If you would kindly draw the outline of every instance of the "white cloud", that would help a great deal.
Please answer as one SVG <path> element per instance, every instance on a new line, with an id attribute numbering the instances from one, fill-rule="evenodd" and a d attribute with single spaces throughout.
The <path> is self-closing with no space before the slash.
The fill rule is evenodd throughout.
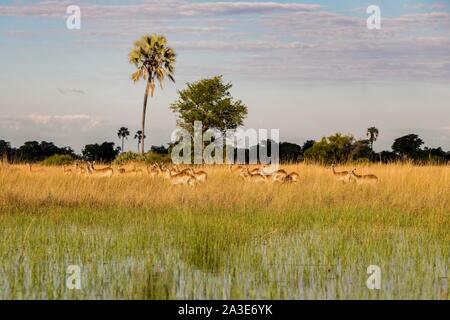
<path id="1" fill-rule="evenodd" d="M 46 125 L 57 126 L 64 126 L 71 125 L 82 126 L 82 128 L 87 129 L 96 127 L 100 125 L 100 121 L 99 121 L 88 115 L 84 114 L 57 115 L 30 114 L 25 117 L 34 124 L 39 125 L 43 125 L 48 126 Z"/>
<path id="2" fill-rule="evenodd" d="M 408 9 L 416 9 L 414 10 L 421 9 L 434 9 L 432 10 L 439 9 L 444 9 L 448 7 L 448 4 L 444 3 L 412 3 L 410 4 L 405 4 L 404 3 L 403 8 Z"/>
<path id="3" fill-rule="evenodd" d="M 282 43 L 277 41 L 257 40 L 247 41 L 228 42 L 220 41 L 205 41 L 189 42 L 183 41 L 173 42 L 173 47 L 181 49 L 190 49 L 223 50 L 264 50 L 287 49 L 306 49 L 315 47 L 316 46 L 297 42 L 299 41 L 294 42 Z"/>
<path id="4" fill-rule="evenodd" d="M 268 13 L 278 11 L 312 11 L 320 9 L 321 5 L 313 4 L 291 3 L 263 2 L 210 2 L 194 3 L 180 0 L 162 1 L 157 1 L 153 0 L 140 3 L 121 5 L 99 4 L 80 4 L 83 16 L 100 18 L 133 16 L 134 18 L 139 15 L 148 17 L 149 13 L 153 17 L 184 16 L 217 16 L 241 14 L 245 14 Z M 66 8 L 70 1 L 43 1 L 33 4 L 28 4 L 6 5 L 0 6 L 0 16 L 23 16 L 64 17 Z"/>

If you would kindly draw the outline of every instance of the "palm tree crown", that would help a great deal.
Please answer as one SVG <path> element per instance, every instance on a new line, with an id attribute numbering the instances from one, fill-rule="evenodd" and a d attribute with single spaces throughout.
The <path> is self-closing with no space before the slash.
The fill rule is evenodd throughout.
<path id="1" fill-rule="evenodd" d="M 367 129 L 367 135 L 369 138 L 369 139 L 371 146 L 372 151 L 373 149 L 373 144 L 377 139 L 379 134 L 379 130 L 375 127 L 371 127 Z"/>

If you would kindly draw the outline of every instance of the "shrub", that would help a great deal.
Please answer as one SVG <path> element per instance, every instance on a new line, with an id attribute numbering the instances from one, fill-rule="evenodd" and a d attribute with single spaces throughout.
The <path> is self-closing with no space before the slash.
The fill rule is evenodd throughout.
<path id="1" fill-rule="evenodd" d="M 150 151 L 151 152 L 147 152 L 144 156 L 144 159 L 145 163 L 149 164 L 154 163 L 169 163 L 172 161 L 170 155 L 168 154 L 162 154 Z"/>
<path id="2" fill-rule="evenodd" d="M 113 164 L 118 165 L 123 165 L 130 162 L 145 162 L 146 164 L 159 163 L 166 163 L 171 162 L 171 159 L 169 154 L 161 154 L 151 151 L 148 152 L 143 155 L 145 156 L 143 156 L 137 153 L 131 152 L 126 152 L 121 154 L 114 160 Z"/>
<path id="3" fill-rule="evenodd" d="M 70 155 L 54 155 L 47 158 L 42 161 L 42 165 L 49 166 L 54 166 L 69 165 L 73 163 L 75 159 Z"/>
<path id="4" fill-rule="evenodd" d="M 140 154 L 133 152 L 132 153 L 131 151 L 122 153 L 117 157 L 116 157 L 112 164 L 119 165 L 125 164 L 129 162 L 133 162 L 142 161 L 142 157 Z"/>

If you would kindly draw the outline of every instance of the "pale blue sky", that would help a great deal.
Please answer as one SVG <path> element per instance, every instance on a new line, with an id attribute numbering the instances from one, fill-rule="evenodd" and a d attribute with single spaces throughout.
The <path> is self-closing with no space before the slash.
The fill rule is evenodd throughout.
<path id="1" fill-rule="evenodd" d="M 164 1 L 7 1 L 1 0 L 0 6 L 0 138 L 10 141 L 16 146 L 30 139 L 53 141 L 59 145 L 70 145 L 78 151 L 87 143 L 118 140 L 115 134 L 119 126 L 127 126 L 133 132 L 139 127 L 144 83 L 133 84 L 129 79 L 133 67 L 127 63 L 127 54 L 134 40 L 144 33 L 164 33 L 177 52 L 176 84 L 169 83 L 150 100 L 147 136 L 152 144 L 162 144 L 168 142 L 176 120 L 168 107 L 176 98 L 176 90 L 184 87 L 186 82 L 218 74 L 234 84 L 233 95 L 248 104 L 249 114 L 244 126 L 255 128 L 280 128 L 281 139 L 299 143 L 338 132 L 352 133 L 358 138 L 363 138 L 367 127 L 374 125 L 380 129 L 380 137 L 375 146 L 377 150 L 390 148 L 394 138 L 407 133 L 420 133 L 428 146 L 442 146 L 450 150 L 450 1 L 355 1 L 255 1 L 251 2 L 170 0 Z M 65 26 L 65 10 L 70 3 L 79 5 L 82 12 L 82 30 L 70 31 Z M 367 16 L 365 10 L 372 3 L 381 7 L 382 30 L 369 30 L 365 27 Z M 136 142 L 130 139 L 127 146 L 135 149 Z"/>

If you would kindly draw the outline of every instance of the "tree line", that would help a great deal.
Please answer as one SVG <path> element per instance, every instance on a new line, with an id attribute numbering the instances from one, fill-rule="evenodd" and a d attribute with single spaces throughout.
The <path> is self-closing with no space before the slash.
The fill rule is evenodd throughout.
<path id="1" fill-rule="evenodd" d="M 441 147 L 435 148 L 423 147 L 424 141 L 416 134 L 409 134 L 395 139 L 390 151 L 373 152 L 373 145 L 375 140 L 368 129 L 368 139 L 357 140 L 352 136 L 338 133 L 318 140 L 308 140 L 301 145 L 290 142 L 282 142 L 278 145 L 280 162 L 300 162 L 304 161 L 324 164 L 354 162 L 380 162 L 387 163 L 401 161 L 407 161 L 415 163 L 427 163 L 442 164 L 450 162 L 450 151 L 444 151 Z M 10 143 L 4 140 L 0 140 L 0 154 L 3 160 L 12 163 L 23 163 L 40 162 L 57 155 L 67 156 L 63 159 L 79 159 L 109 163 L 120 157 L 121 147 L 112 142 L 105 142 L 85 145 L 80 154 L 76 154 L 71 147 L 58 147 L 53 142 L 41 141 L 28 141 L 18 148 L 12 147 Z M 169 155 L 174 144 L 168 144 L 168 146 L 152 146 L 146 155 L 154 157 L 158 155 Z M 257 154 L 260 145 L 256 145 L 244 150 L 246 163 L 254 147 Z M 269 150 L 268 157 L 275 146 L 276 141 L 268 140 L 262 142 Z M 129 152 L 122 155 L 123 159 L 138 160 L 137 153 Z"/>

